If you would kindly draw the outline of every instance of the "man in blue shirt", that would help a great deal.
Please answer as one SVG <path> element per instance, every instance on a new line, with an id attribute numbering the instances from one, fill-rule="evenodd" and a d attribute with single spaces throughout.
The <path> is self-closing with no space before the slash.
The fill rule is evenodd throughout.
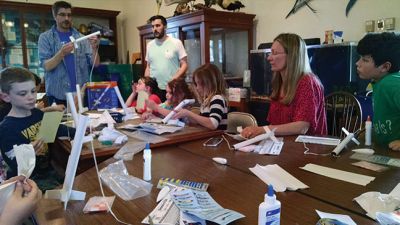
<path id="1" fill-rule="evenodd" d="M 45 71 L 45 80 L 46 92 L 48 99 L 48 103 L 66 104 L 65 92 L 75 92 L 76 84 L 82 85 L 89 80 L 89 73 L 92 64 L 98 65 L 100 61 L 97 51 L 98 45 L 98 37 L 93 37 L 78 43 L 78 48 L 74 48 L 74 43 L 70 42 L 69 36 L 72 36 L 76 39 L 82 36 L 77 30 L 72 27 L 72 5 L 64 1 L 56 1 L 52 7 L 52 11 L 56 24 L 49 30 L 41 34 L 39 38 L 38 44 L 40 63 Z"/>

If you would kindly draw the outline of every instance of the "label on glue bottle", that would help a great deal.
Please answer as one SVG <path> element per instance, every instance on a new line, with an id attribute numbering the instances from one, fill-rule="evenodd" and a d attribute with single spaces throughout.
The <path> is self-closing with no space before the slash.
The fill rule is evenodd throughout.
<path id="1" fill-rule="evenodd" d="M 273 189 L 272 185 L 268 185 L 268 194 L 265 194 L 265 200 L 259 206 L 259 212 L 258 225 L 280 225 L 280 219 L 281 205 L 280 201 L 276 200 L 276 196 Z"/>

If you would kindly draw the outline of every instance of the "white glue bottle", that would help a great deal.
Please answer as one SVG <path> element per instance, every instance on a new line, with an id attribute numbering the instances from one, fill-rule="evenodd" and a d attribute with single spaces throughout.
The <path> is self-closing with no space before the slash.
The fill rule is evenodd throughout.
<path id="1" fill-rule="evenodd" d="M 370 117 L 371 116 L 368 116 L 366 121 L 365 124 L 365 144 L 366 146 L 370 146 L 371 144 L 372 128 L 372 123 Z"/>
<path id="2" fill-rule="evenodd" d="M 144 165 L 143 166 L 143 180 L 148 181 L 152 180 L 151 179 L 151 151 L 149 143 L 146 143 L 146 146 L 143 152 Z"/>
<path id="3" fill-rule="evenodd" d="M 269 184 L 268 188 L 268 192 L 265 196 L 265 200 L 259 206 L 258 225 L 280 225 L 280 221 L 281 205 L 280 201 L 276 200 L 276 196 L 274 193 L 273 186 Z"/>

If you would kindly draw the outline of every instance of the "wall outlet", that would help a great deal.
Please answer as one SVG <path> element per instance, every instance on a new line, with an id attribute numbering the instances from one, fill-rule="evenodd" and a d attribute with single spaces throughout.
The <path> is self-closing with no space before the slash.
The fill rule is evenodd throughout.
<path id="1" fill-rule="evenodd" d="M 384 19 L 378 19 L 376 22 L 376 30 L 380 32 L 383 31 L 384 31 L 384 26 L 385 22 Z"/>
<path id="2" fill-rule="evenodd" d="M 392 18 L 388 18 L 384 19 L 384 29 L 387 30 L 394 30 L 395 28 L 395 19 L 393 16 Z"/>
<path id="3" fill-rule="evenodd" d="M 373 20 L 369 20 L 365 22 L 365 28 L 366 32 L 374 32 L 375 30 L 375 21 Z"/>

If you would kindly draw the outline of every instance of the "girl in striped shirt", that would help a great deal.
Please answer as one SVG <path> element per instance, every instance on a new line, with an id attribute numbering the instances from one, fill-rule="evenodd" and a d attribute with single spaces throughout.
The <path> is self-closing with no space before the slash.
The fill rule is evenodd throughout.
<path id="1" fill-rule="evenodd" d="M 218 67 L 212 64 L 205 64 L 197 68 L 193 73 L 193 78 L 192 82 L 195 95 L 200 104 L 200 115 L 197 114 L 186 109 L 179 110 L 172 119 L 184 118 L 184 117 L 188 118 L 190 122 L 198 124 L 212 130 L 218 129 L 222 130 L 226 130 L 227 126 L 227 116 L 228 110 L 227 101 L 225 95 L 226 85 L 224 77 Z"/>

